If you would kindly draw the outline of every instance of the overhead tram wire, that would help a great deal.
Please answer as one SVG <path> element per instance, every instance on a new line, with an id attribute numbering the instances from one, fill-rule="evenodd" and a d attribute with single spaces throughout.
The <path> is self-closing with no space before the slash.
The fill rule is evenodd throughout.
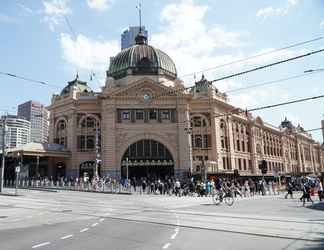
<path id="1" fill-rule="evenodd" d="M 33 79 L 25 77 L 10 73 L 6 72 L 4 72 L 0 71 L 0 74 L 8 76 L 19 79 L 26 81 L 27 81 L 40 84 L 46 86 L 57 88 L 61 88 L 62 87 L 57 85 L 51 84 L 46 82 Z"/>
<path id="2" fill-rule="evenodd" d="M 224 92 L 225 94 L 242 91 L 249 89 L 255 88 L 263 86 L 271 85 L 273 84 L 282 82 L 287 81 L 304 77 L 311 75 L 315 73 L 323 73 L 324 71 L 323 72 L 317 71 L 312 72 L 314 71 L 310 71 L 305 73 L 296 75 L 289 77 L 279 79 L 265 82 L 260 83 L 256 84 L 249 85 L 245 87 L 238 88 L 232 89 L 229 90 Z"/>
<path id="3" fill-rule="evenodd" d="M 293 57 L 283 60 L 269 64 L 261 66 L 247 70 L 237 73 L 226 76 L 212 80 L 211 83 L 228 79 L 246 74 L 250 73 L 267 68 L 275 66 L 280 64 L 289 62 L 295 60 L 310 56 L 319 53 L 324 52 L 324 49 L 319 49 L 321 50 L 317 50 L 309 52 L 308 53 Z M 192 86 L 180 88 L 174 90 L 168 91 L 164 94 L 153 96 L 153 98 L 156 98 L 167 95 L 168 94 L 173 94 L 187 90 L 192 88 L 196 85 L 192 85 Z"/>
<path id="4" fill-rule="evenodd" d="M 239 114 L 244 113 L 256 111 L 273 108 L 292 104 L 299 103 L 307 101 L 314 100 L 322 98 L 324 98 L 324 94 L 322 95 L 298 99 L 292 101 L 288 101 L 280 103 L 269 105 L 253 108 L 244 110 L 239 108 L 236 108 L 229 112 L 220 114 L 214 116 L 215 118 L 224 117 L 235 114 Z"/>
<path id="5" fill-rule="evenodd" d="M 256 58 L 260 57 L 274 53 L 285 50 L 303 45 L 321 40 L 322 39 L 324 39 L 324 36 L 320 36 L 313 39 L 308 40 L 300 42 L 290 45 L 276 49 L 274 49 L 270 51 L 258 54 L 241 59 L 236 60 L 226 63 L 222 64 L 212 67 L 202 70 L 192 73 L 190 73 L 180 76 L 180 78 L 183 77 L 191 76 L 192 75 L 207 72 L 216 69 L 228 66 L 234 64 L 250 60 Z"/>
<path id="6" fill-rule="evenodd" d="M 273 63 L 262 66 L 261 66 L 248 70 L 237 73 L 227 76 L 216 79 L 211 81 L 212 83 L 223 80 L 239 76 L 256 71 L 264 69 L 270 67 L 274 66 L 291 61 L 303 58 L 309 56 L 319 53 L 324 52 L 324 49 L 319 49 L 321 50 L 312 51 L 308 53 L 297 56 L 283 60 Z"/>

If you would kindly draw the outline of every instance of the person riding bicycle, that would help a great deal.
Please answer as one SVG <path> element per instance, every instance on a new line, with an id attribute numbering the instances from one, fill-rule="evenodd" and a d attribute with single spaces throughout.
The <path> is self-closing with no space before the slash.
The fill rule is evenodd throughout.
<path id="1" fill-rule="evenodd" d="M 225 196 L 227 195 L 231 195 L 231 190 L 229 184 L 229 182 L 228 184 L 225 180 L 223 183 L 222 181 L 221 188 L 218 190 L 220 199 L 222 201 Z"/>

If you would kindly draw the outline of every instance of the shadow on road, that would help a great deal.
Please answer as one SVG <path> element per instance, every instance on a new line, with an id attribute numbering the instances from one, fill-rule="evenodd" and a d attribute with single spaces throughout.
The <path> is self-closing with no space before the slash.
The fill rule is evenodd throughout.
<path id="1" fill-rule="evenodd" d="M 301 248 L 298 249 L 303 250 L 323 250 L 324 248 L 324 233 L 319 233 L 319 235 L 318 242 L 311 242 L 307 243 Z"/>
<path id="2" fill-rule="evenodd" d="M 324 211 L 324 202 L 319 202 L 321 203 L 316 203 L 312 205 L 306 207 L 308 208 L 317 210 L 321 210 Z"/>

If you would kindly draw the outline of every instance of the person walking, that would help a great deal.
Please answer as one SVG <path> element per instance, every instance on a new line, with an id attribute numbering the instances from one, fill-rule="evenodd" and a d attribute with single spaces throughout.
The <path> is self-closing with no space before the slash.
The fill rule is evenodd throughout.
<path id="1" fill-rule="evenodd" d="M 175 183 L 175 195 L 180 197 L 181 196 L 180 192 L 181 184 L 179 180 L 177 179 Z"/>
<path id="2" fill-rule="evenodd" d="M 318 193 L 319 201 L 321 202 L 323 198 L 322 199 L 323 195 L 323 185 L 320 179 L 318 178 L 317 177 L 316 186 Z"/>
<path id="3" fill-rule="evenodd" d="M 301 201 L 303 202 L 303 206 L 305 205 L 306 201 L 306 200 L 312 202 L 313 205 L 313 200 L 311 198 L 311 188 L 309 183 L 305 182 L 303 186 L 303 196 L 302 194 Z"/>
<path id="4" fill-rule="evenodd" d="M 286 188 L 287 190 L 287 194 L 285 195 L 285 199 L 289 198 L 288 197 L 289 194 L 292 200 L 293 196 L 293 186 L 291 182 L 292 181 L 288 181 Z"/>

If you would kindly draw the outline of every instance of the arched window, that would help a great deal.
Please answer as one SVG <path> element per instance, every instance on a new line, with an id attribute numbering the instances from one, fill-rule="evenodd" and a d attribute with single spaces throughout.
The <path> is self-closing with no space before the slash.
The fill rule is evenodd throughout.
<path id="1" fill-rule="evenodd" d="M 86 116 L 81 119 L 79 126 L 77 141 L 77 147 L 79 151 L 94 151 L 96 148 L 97 144 L 99 148 L 101 143 L 100 128 L 100 122 L 98 118 L 91 116 Z"/>
<path id="2" fill-rule="evenodd" d="M 67 125 L 66 120 L 62 119 L 61 119 L 57 122 L 55 132 L 54 143 L 62 145 L 67 146 Z"/>

